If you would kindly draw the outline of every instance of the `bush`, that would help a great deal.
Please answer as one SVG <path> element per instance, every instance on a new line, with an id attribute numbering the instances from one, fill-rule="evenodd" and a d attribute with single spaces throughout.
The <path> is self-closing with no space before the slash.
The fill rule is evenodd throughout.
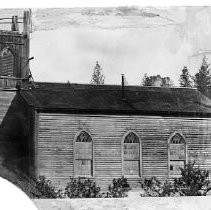
<path id="1" fill-rule="evenodd" d="M 123 197 L 127 197 L 127 192 L 131 189 L 128 183 L 126 178 L 122 177 L 123 178 L 113 179 L 113 186 L 109 185 L 109 192 L 107 192 L 107 197 L 112 197 L 116 198 Z"/>
<path id="2" fill-rule="evenodd" d="M 189 196 L 206 195 L 208 188 L 208 184 L 210 183 L 208 177 L 209 179 L 209 171 L 200 169 L 199 167 L 195 167 L 195 162 L 191 163 L 190 161 L 189 163 L 185 165 L 184 170 L 183 168 L 179 169 L 181 170 L 181 177 L 174 180 L 174 186 L 181 195 Z"/>
<path id="3" fill-rule="evenodd" d="M 159 196 L 159 194 L 161 183 L 156 177 L 152 177 L 148 179 L 147 178 L 141 183 L 142 187 L 143 188 L 145 193 L 141 196 L 150 196 L 155 197 Z"/>
<path id="4" fill-rule="evenodd" d="M 142 185 L 143 190 L 144 188 L 144 194 L 140 195 L 142 196 L 157 197 L 173 196 L 172 195 L 173 191 L 173 187 L 172 183 L 166 180 L 164 183 L 161 183 L 156 177 L 152 177 L 148 179 L 143 179 L 145 180 L 141 183 Z"/>
<path id="5" fill-rule="evenodd" d="M 167 180 L 163 183 L 162 183 L 155 177 L 149 178 L 151 179 L 146 179 L 142 182 L 142 186 L 144 190 L 144 194 L 140 196 L 144 196 L 162 197 L 169 196 L 190 196 L 205 195 L 208 191 L 208 184 L 210 183 L 208 179 L 209 175 L 209 173 L 207 170 L 203 170 L 198 167 L 195 167 L 195 162 L 191 163 L 190 161 L 189 163 L 185 165 L 184 169 L 180 168 L 181 172 L 181 176 L 180 178 L 176 178 L 173 182 Z"/>
<path id="6" fill-rule="evenodd" d="M 70 177 L 70 181 L 69 184 L 68 182 L 64 193 L 67 197 L 72 198 L 92 198 L 101 197 L 100 191 L 100 187 L 96 186 L 96 182 L 89 179 L 85 179 L 80 177 L 78 178 L 74 178 Z"/>
<path id="7" fill-rule="evenodd" d="M 67 198 L 65 197 L 72 198 L 101 198 L 99 197 L 107 198 L 111 198 L 116 197 L 114 198 L 126 197 L 127 193 L 130 189 L 130 187 L 128 183 L 126 178 L 122 177 L 123 178 L 113 179 L 113 184 L 109 186 L 109 190 L 108 192 L 100 193 L 100 189 L 93 180 L 81 177 L 75 178 L 70 177 L 70 181 L 66 184 L 65 190 L 57 190 L 52 184 L 50 180 L 46 180 L 45 176 L 40 176 L 38 180 L 36 182 L 36 189 L 38 190 L 39 194 L 38 196 L 33 196 L 36 198 Z"/>
<path id="8" fill-rule="evenodd" d="M 174 182 L 171 182 L 167 180 L 162 184 L 161 189 L 162 189 L 160 195 L 158 196 L 163 197 L 168 197 L 166 196 L 170 197 L 169 196 L 173 197 L 176 196 L 180 196 L 180 195 L 176 189 L 175 190 Z"/>
<path id="9" fill-rule="evenodd" d="M 61 190 L 57 190 L 52 184 L 50 180 L 46 180 L 45 176 L 40 176 L 36 182 L 35 181 L 36 185 L 36 189 L 37 189 L 39 193 L 36 197 L 41 199 L 42 198 L 61 198 L 63 197 L 62 192 Z"/>

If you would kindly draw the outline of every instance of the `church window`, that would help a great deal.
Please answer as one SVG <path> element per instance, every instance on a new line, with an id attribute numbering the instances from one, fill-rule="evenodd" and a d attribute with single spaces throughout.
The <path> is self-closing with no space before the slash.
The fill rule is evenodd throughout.
<path id="1" fill-rule="evenodd" d="M 169 176 L 172 177 L 176 177 L 180 176 L 181 172 L 180 168 L 184 168 L 184 166 L 186 162 L 186 143 L 184 138 L 181 134 L 177 133 L 176 133 L 170 138 L 169 143 Z"/>
<path id="2" fill-rule="evenodd" d="M 135 133 L 131 132 L 125 136 L 123 144 L 123 175 L 127 176 L 128 175 L 136 176 L 140 176 L 140 142 L 138 137 Z"/>
<path id="3" fill-rule="evenodd" d="M 8 49 L 10 48 L 6 48 L 2 50 L 0 56 L 0 76 L 13 76 L 14 62 L 14 56 L 10 50 Z"/>
<path id="4" fill-rule="evenodd" d="M 93 172 L 93 144 L 91 136 L 86 132 L 84 130 L 78 134 L 75 141 L 74 156 L 74 176 L 80 176 L 84 177 L 88 176 L 92 176 Z"/>

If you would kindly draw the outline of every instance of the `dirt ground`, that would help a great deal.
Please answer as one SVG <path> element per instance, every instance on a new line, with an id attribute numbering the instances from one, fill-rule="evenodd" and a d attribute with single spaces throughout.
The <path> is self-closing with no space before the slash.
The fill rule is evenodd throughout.
<path id="1" fill-rule="evenodd" d="M 140 197 L 138 192 L 128 194 L 130 195 L 126 198 L 105 198 L 83 199 L 63 199 L 33 200 L 33 201 L 39 210 L 47 210 L 51 209 L 56 210 L 139 210 L 137 209 L 146 210 L 204 210 L 211 210 L 211 196 L 202 197 L 204 196 L 198 197 L 165 197 L 161 198 L 151 197 Z"/>

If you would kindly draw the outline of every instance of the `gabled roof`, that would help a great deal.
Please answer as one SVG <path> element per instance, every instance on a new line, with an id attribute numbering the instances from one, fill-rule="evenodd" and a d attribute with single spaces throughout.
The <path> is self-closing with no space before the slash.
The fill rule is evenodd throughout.
<path id="1" fill-rule="evenodd" d="M 130 86 L 125 86 L 124 91 L 124 98 L 122 98 L 122 87 L 118 85 L 100 85 L 57 83 L 36 83 L 36 88 L 28 90 L 21 90 L 20 94 L 29 106 L 32 106 L 40 110 L 55 111 L 71 111 L 97 113 L 120 113 L 143 114 L 173 114 L 180 115 L 187 114 L 192 116 L 199 115 L 204 115 L 211 114 L 211 100 L 195 89 L 191 88 L 172 88 L 152 87 Z"/>

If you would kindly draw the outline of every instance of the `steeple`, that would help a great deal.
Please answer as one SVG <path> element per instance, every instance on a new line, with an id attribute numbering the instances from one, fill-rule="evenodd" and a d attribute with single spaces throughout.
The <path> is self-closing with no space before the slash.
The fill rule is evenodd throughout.
<path id="1" fill-rule="evenodd" d="M 0 88 L 15 88 L 18 84 L 19 86 L 26 82 L 30 74 L 29 65 L 30 34 L 31 26 L 31 11 L 29 10 L 23 12 L 23 17 L 13 16 L 10 18 L 1 18 L 0 20 L 11 20 L 2 24 L 11 25 L 11 28 L 6 30 L 0 30 Z"/>

